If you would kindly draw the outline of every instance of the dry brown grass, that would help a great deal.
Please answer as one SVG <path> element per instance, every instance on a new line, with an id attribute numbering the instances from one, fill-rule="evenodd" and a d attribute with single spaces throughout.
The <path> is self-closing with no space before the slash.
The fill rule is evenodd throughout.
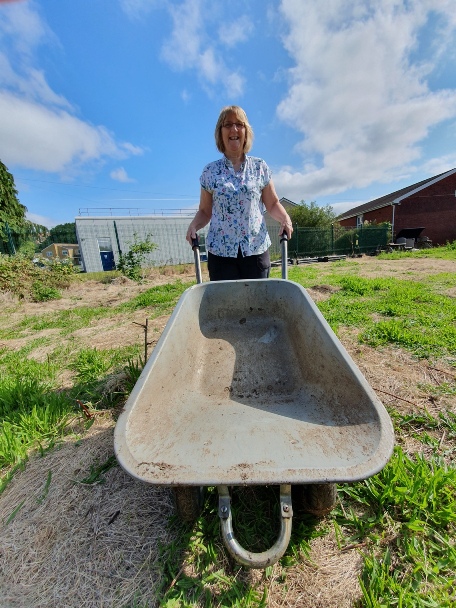
<path id="1" fill-rule="evenodd" d="M 0 606 L 19 608 L 72 608 L 133 605 L 134 598 L 141 598 L 142 605 L 155 606 L 159 578 L 160 543 L 168 544 L 174 535 L 165 524 L 173 511 L 170 490 L 146 485 L 131 478 L 117 466 L 109 470 L 100 482 L 92 484 L 80 483 L 90 474 L 91 466 L 104 463 L 113 455 L 113 422 L 108 418 L 97 422 L 80 442 L 69 440 L 46 456 L 31 458 L 24 472 L 16 476 L 1 497 L 0 506 L 1 535 L 0 550 Z M 9 524 L 5 523 L 17 507 L 23 505 Z M 44 497 L 49 470 L 52 474 L 48 492 Z"/>
<path id="2" fill-rule="evenodd" d="M 134 480 L 118 467 L 111 468 L 104 476 L 104 483 L 82 484 L 94 464 L 106 462 L 113 454 L 113 422 L 109 416 L 101 416 L 81 441 L 71 438 L 46 456 L 31 458 L 24 471 L 17 474 L 0 498 L 0 608 L 94 608 L 155 607 L 160 603 L 157 593 L 161 583 L 160 544 L 169 544 L 180 531 L 168 528 L 167 522 L 173 511 L 170 491 Z M 311 555 L 302 557 L 300 564 L 285 570 L 278 563 L 273 567 L 271 577 L 265 578 L 262 571 L 243 571 L 239 576 L 260 587 L 268 586 L 269 608 L 350 608 L 360 596 L 358 578 L 363 564 L 359 549 L 339 550 L 330 524 L 329 534 L 311 541 Z M 455 371 L 444 363 L 436 370 L 396 348 L 374 349 L 357 343 L 356 332 L 345 330 L 340 339 L 383 402 L 404 413 L 428 411 L 435 416 L 442 407 L 456 411 L 455 399 L 447 397 L 428 398 L 420 388 L 420 384 L 444 382 L 446 375 Z M 61 300 L 39 304 L 12 302 L 6 295 L 1 303 L 15 303 L 14 318 L 82 305 L 112 305 L 128 299 L 153 285 L 175 278 L 193 279 L 193 270 L 192 266 L 176 276 L 161 274 L 159 270 L 141 286 L 119 278 L 109 285 L 92 282 L 72 285 Z M 142 329 L 131 322 L 143 322 L 142 314 L 118 319 L 111 323 L 103 320 L 75 333 L 85 343 L 112 348 L 143 341 Z M 411 274 L 454 271 L 454 263 L 422 260 L 416 265 L 407 260 L 381 263 L 377 259 L 363 258 L 358 261 L 363 276 L 407 276 Z M 322 286 L 309 291 L 314 299 L 329 297 L 332 288 Z M 161 317 L 152 324 L 153 339 L 158 338 L 168 317 Z M 21 340 L 4 342 L 10 348 L 20 348 L 25 343 Z M 43 497 L 49 470 L 53 473 L 48 493 Z M 191 563 L 186 563 L 181 571 L 192 575 Z M 11 523 L 6 522 L 16 508 L 23 504 Z M 411 439 L 405 448 L 412 451 L 417 448 Z M 46 352 L 38 355 L 47 357 L 52 347 L 46 347 Z M 7 326 L 8 319 L 3 318 L 0 325 Z M 330 271 L 328 264 L 321 272 Z"/>

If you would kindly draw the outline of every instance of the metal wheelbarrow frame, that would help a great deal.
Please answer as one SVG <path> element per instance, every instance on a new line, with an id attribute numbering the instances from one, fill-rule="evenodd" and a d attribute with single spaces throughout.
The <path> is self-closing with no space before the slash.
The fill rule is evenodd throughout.
<path id="1" fill-rule="evenodd" d="M 264 568 L 276 562 L 285 553 L 290 539 L 293 513 L 291 493 L 292 486 L 303 491 L 310 511 L 321 515 L 335 505 L 336 483 L 357 481 L 372 476 L 385 466 L 393 451 L 394 435 L 391 420 L 382 404 L 302 286 L 288 280 L 286 237 L 282 242 L 282 279 L 239 280 L 202 283 L 198 243 L 194 247 L 197 283 L 182 295 L 116 424 L 114 442 L 116 457 L 123 468 L 131 475 L 145 482 L 173 487 L 179 514 L 188 521 L 197 516 L 201 505 L 202 488 L 217 485 L 222 536 L 227 549 L 238 562 L 248 567 Z M 242 485 L 280 485 L 280 532 L 275 544 L 265 552 L 255 553 L 242 548 L 234 536 L 229 487 Z"/>

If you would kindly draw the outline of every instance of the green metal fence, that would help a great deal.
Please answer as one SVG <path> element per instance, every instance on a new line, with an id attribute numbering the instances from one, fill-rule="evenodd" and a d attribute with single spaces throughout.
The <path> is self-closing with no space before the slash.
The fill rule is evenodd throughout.
<path id="1" fill-rule="evenodd" d="M 288 249 L 290 257 L 318 257 L 332 255 L 352 255 L 373 253 L 387 246 L 389 239 L 389 229 L 385 227 L 374 227 L 370 226 L 355 228 L 333 226 L 329 228 L 295 228 L 293 235 L 289 242 Z"/>
<path id="2" fill-rule="evenodd" d="M 11 230 L 9 226 L 8 222 L 4 222 L 1 227 L 0 236 L 0 253 L 8 255 L 14 255 L 19 245 L 19 239 L 18 235 Z"/>

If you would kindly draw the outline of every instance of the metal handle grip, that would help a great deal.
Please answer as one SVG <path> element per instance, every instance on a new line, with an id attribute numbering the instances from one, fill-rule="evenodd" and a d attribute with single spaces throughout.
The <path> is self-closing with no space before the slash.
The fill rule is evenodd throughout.
<path id="1" fill-rule="evenodd" d="M 271 548 L 266 551 L 259 553 L 250 552 L 242 547 L 235 538 L 232 525 L 231 506 L 231 500 L 227 486 L 218 486 L 219 498 L 219 516 L 221 521 L 222 537 L 225 545 L 227 549 L 237 562 L 247 567 L 253 568 L 262 569 L 274 564 L 282 557 L 286 550 L 290 540 L 292 528 L 292 517 L 291 484 L 284 484 L 280 486 L 281 522 L 281 527 L 277 541 Z"/>
<path id="2" fill-rule="evenodd" d="M 196 238 L 192 239 L 192 248 L 194 253 L 194 257 L 195 271 L 197 283 L 202 283 L 202 277 L 200 257 L 200 253 L 198 236 L 196 234 Z"/>
<path id="3" fill-rule="evenodd" d="M 285 229 L 281 236 L 280 240 L 281 248 L 281 258 L 282 262 L 281 265 L 282 279 L 288 279 L 288 235 Z"/>

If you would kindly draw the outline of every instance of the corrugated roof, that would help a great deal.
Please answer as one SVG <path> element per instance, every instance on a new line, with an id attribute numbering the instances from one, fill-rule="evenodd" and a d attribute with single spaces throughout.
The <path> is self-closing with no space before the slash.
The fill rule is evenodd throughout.
<path id="1" fill-rule="evenodd" d="M 455 171 L 455 169 L 453 169 L 432 177 L 407 187 L 383 196 L 353 208 L 337 217 L 337 220 L 341 220 L 360 215 L 366 212 L 374 210 L 391 204 L 396 200 L 403 197 L 417 189 L 420 189 L 428 183 L 433 181 L 437 181 L 444 176 Z"/>

